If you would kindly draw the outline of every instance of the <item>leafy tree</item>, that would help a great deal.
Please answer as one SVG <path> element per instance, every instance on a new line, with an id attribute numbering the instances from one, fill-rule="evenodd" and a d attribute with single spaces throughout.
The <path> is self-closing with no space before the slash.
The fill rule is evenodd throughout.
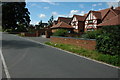
<path id="1" fill-rule="evenodd" d="M 35 28 L 34 25 L 30 24 L 28 28 L 28 32 L 35 32 Z"/>
<path id="2" fill-rule="evenodd" d="M 50 26 L 50 28 L 53 24 L 54 17 L 52 16 L 51 16 L 48 22 L 48 26 Z"/>
<path id="3" fill-rule="evenodd" d="M 17 30 L 21 28 L 18 28 L 22 26 L 20 25 L 25 25 L 21 27 L 24 27 L 24 29 L 28 29 L 27 28 L 30 22 L 30 16 L 29 18 L 30 13 L 26 7 L 25 8 L 26 4 L 25 2 L 3 2 L 2 5 L 2 25 L 3 29 L 2 27 L 3 31 L 4 31 L 8 29 L 11 29 L 11 31 L 19 31 Z"/>
<path id="4" fill-rule="evenodd" d="M 37 30 L 42 29 L 44 27 L 42 21 L 43 20 L 41 20 L 36 27 L 37 27 Z"/>

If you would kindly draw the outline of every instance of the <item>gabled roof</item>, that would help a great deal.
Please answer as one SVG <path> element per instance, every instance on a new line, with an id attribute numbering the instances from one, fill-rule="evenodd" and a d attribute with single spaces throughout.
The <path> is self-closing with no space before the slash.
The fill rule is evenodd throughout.
<path id="1" fill-rule="evenodd" d="M 76 17 L 78 21 L 84 21 L 85 20 L 85 16 L 75 15 L 72 16 L 75 17 Z"/>
<path id="2" fill-rule="evenodd" d="M 53 25 L 55 25 L 59 22 L 55 20 L 54 20 L 53 23 Z"/>
<path id="3" fill-rule="evenodd" d="M 98 19 L 99 19 L 103 20 L 105 16 L 106 16 L 109 11 L 111 11 L 116 15 L 120 14 L 119 8 L 120 8 L 120 7 L 115 8 L 117 9 L 113 9 L 113 7 L 109 8 L 97 11 L 89 11 L 89 12 L 86 18 L 87 18 L 90 13 L 94 13 L 92 14 Z"/>
<path id="4" fill-rule="evenodd" d="M 120 10 L 120 6 L 118 7 L 116 7 L 115 10 Z"/>
<path id="5" fill-rule="evenodd" d="M 103 19 L 108 12 L 108 11 L 113 7 L 109 8 L 97 11 L 101 13 L 101 19 Z"/>
<path id="6" fill-rule="evenodd" d="M 116 25 L 120 25 L 120 14 L 114 17 L 109 20 L 105 21 L 98 25 L 99 26 L 105 26 Z"/>
<path id="7" fill-rule="evenodd" d="M 73 28 L 73 27 L 62 21 L 63 22 L 59 22 L 55 25 L 51 27 L 52 29 L 55 28 Z"/>
<path id="8" fill-rule="evenodd" d="M 60 20 L 60 23 L 62 21 L 68 24 L 71 22 L 72 18 L 60 17 L 58 17 L 58 20 Z"/>
<path id="9" fill-rule="evenodd" d="M 101 12 L 95 11 L 91 11 L 96 18 L 98 19 L 102 19 L 101 14 Z"/>

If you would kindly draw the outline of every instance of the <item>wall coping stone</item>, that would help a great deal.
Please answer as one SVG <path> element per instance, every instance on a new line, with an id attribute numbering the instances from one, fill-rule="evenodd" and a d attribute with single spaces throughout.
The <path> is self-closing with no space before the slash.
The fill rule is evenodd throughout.
<path id="1" fill-rule="evenodd" d="M 68 37 L 64 37 L 56 36 L 52 36 L 50 37 L 62 38 L 74 39 L 83 40 L 92 40 L 96 41 L 96 39 L 90 39 L 84 38 L 80 38 Z"/>

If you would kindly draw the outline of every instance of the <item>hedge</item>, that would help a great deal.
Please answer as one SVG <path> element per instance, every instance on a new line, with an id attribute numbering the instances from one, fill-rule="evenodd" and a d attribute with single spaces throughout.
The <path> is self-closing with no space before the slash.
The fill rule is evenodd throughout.
<path id="1" fill-rule="evenodd" d="M 117 55 L 119 55 L 120 53 L 120 25 L 116 26 L 106 26 L 102 27 L 102 33 L 96 37 L 96 44 L 97 42 L 96 48 L 98 51 L 106 54 Z"/>

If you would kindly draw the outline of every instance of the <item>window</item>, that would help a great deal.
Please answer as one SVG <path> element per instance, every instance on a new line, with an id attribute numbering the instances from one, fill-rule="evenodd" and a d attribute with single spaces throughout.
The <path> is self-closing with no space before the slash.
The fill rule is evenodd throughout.
<path id="1" fill-rule="evenodd" d="M 87 31 L 94 31 L 94 28 L 87 28 Z"/>
<path id="2" fill-rule="evenodd" d="M 94 31 L 94 27 L 95 29 L 94 25 L 90 25 L 87 27 L 87 31 Z"/>
<path id="3" fill-rule="evenodd" d="M 73 24 L 73 26 L 76 26 L 76 21 L 74 21 Z"/>
<path id="4" fill-rule="evenodd" d="M 88 23 L 93 23 L 93 20 L 89 20 Z"/>

